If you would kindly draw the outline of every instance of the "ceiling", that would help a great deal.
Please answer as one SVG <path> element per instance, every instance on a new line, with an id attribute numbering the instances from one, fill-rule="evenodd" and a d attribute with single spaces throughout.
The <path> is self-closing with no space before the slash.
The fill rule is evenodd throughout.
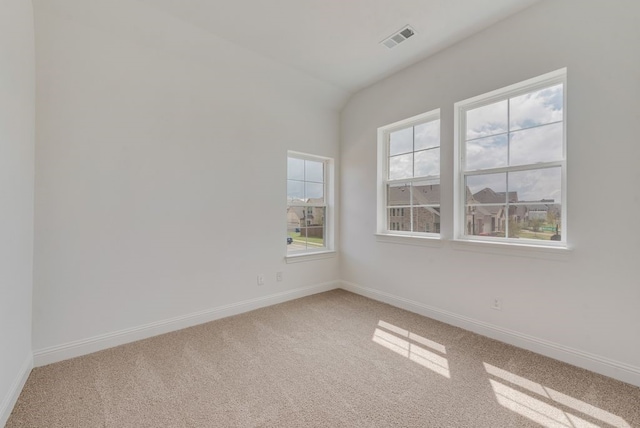
<path id="1" fill-rule="evenodd" d="M 354 92 L 379 80 L 509 16 L 522 10 L 539 0 L 258 0 L 139 0 L 144 3 L 197 26 L 238 45 L 309 74 L 349 92 Z M 416 35 L 391 50 L 378 43 L 408 24 L 415 29 Z"/>

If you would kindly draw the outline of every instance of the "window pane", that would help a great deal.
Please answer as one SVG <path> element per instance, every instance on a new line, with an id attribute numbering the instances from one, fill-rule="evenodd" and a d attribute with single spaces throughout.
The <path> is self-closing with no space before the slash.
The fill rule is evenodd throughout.
<path id="1" fill-rule="evenodd" d="M 506 173 L 501 173 L 497 174 L 493 174 L 466 176 L 466 183 L 467 195 L 466 199 L 468 204 L 499 204 L 506 203 Z"/>
<path id="2" fill-rule="evenodd" d="M 416 152 L 414 155 L 414 177 L 435 176 L 440 175 L 440 148 Z"/>
<path id="3" fill-rule="evenodd" d="M 510 237 L 516 237 L 524 239 L 546 240 L 561 241 L 561 204 L 531 204 L 531 205 L 512 207 L 516 209 L 509 226 L 510 230 Z"/>
<path id="4" fill-rule="evenodd" d="M 505 237 L 506 229 L 506 223 L 508 218 L 505 205 L 492 205 L 488 206 L 466 206 L 465 211 L 465 231 L 466 235 L 479 236 L 492 236 Z"/>
<path id="5" fill-rule="evenodd" d="M 316 183 L 306 182 L 305 185 L 305 197 L 308 202 L 317 203 L 322 203 L 324 199 L 324 185 L 320 183 Z"/>
<path id="6" fill-rule="evenodd" d="M 413 178 L 413 153 L 408 153 L 410 154 L 404 155 L 394 156 L 389 158 L 389 178 L 390 180 L 406 178 Z"/>
<path id="7" fill-rule="evenodd" d="M 302 201 L 304 198 L 304 184 L 302 181 L 288 180 L 287 183 L 287 194 L 289 202 L 296 201 Z"/>
<path id="8" fill-rule="evenodd" d="M 305 160 L 305 181 L 310 181 L 320 183 L 324 182 L 324 176 L 323 172 L 324 170 L 324 166 L 323 162 Z"/>
<path id="9" fill-rule="evenodd" d="M 435 184 L 428 182 L 414 182 L 412 186 L 413 186 L 412 197 L 413 205 L 440 205 L 440 184 Z"/>
<path id="10" fill-rule="evenodd" d="M 305 212 L 305 207 L 293 206 L 287 208 L 287 225 L 288 229 L 296 230 L 299 234 L 299 229 L 302 223 L 302 219 L 304 218 Z"/>
<path id="11" fill-rule="evenodd" d="M 563 85 L 559 84 L 551 87 L 512 98 L 510 101 L 510 127 L 511 131 L 561 121 L 563 120 Z"/>
<path id="12" fill-rule="evenodd" d="M 508 102 L 506 100 L 491 104 L 467 111 L 466 116 L 466 139 L 468 140 L 507 132 L 507 108 Z"/>
<path id="13" fill-rule="evenodd" d="M 489 137 L 466 142 L 465 165 L 467 171 L 507 166 L 508 156 L 508 139 L 506 134 L 501 136 Z"/>
<path id="14" fill-rule="evenodd" d="M 287 178 L 291 180 L 304 180 L 304 160 L 296 158 L 288 157 L 288 161 Z"/>
<path id="15" fill-rule="evenodd" d="M 387 185 L 387 205 L 391 206 L 410 205 L 410 197 L 411 193 L 409 184 L 405 184 L 401 185 Z"/>
<path id="16" fill-rule="evenodd" d="M 524 171 L 512 172 L 508 173 L 508 185 L 510 194 L 516 194 L 518 201 L 554 202 L 558 203 L 562 203 L 561 186 L 561 167 L 556 168 L 552 168 Z"/>
<path id="17" fill-rule="evenodd" d="M 519 131 L 510 134 L 510 165 L 516 165 L 531 164 L 539 162 L 543 162 L 561 160 L 563 155 L 563 123 L 557 123 Z"/>
<path id="18" fill-rule="evenodd" d="M 415 144 L 414 149 L 416 151 L 434 147 L 440 147 L 440 120 L 436 120 L 415 126 Z"/>
<path id="19" fill-rule="evenodd" d="M 325 226 L 325 221 L 326 207 L 306 207 L 307 212 L 305 217 L 307 226 Z"/>
<path id="20" fill-rule="evenodd" d="M 325 246 L 324 227 L 316 227 L 313 226 L 309 227 L 304 227 L 301 231 L 302 235 L 306 236 L 307 249 L 319 249 Z"/>
<path id="21" fill-rule="evenodd" d="M 439 233 L 440 217 L 440 211 L 439 207 L 413 207 L 413 232 L 434 233 Z"/>
<path id="22" fill-rule="evenodd" d="M 288 166 L 287 195 L 288 199 L 287 212 L 287 233 L 286 237 L 287 253 L 303 253 L 325 248 L 327 243 L 327 221 L 326 214 L 327 210 L 326 203 L 327 193 L 331 191 L 325 180 L 326 167 L 332 161 L 309 155 L 303 155 L 306 159 L 297 158 L 291 153 L 288 157 Z"/>
<path id="23" fill-rule="evenodd" d="M 395 231 L 411 231 L 411 208 L 407 207 L 408 208 L 391 208 L 387 209 L 387 226 L 388 230 Z"/>
<path id="24" fill-rule="evenodd" d="M 301 230 L 298 224 L 298 227 L 288 227 L 287 232 L 287 252 L 290 253 L 292 252 L 306 250 L 306 240 L 304 236 L 301 236 Z"/>
<path id="25" fill-rule="evenodd" d="M 411 127 L 390 133 L 389 155 L 392 156 L 400 154 L 408 153 L 413 151 L 413 127 Z"/>

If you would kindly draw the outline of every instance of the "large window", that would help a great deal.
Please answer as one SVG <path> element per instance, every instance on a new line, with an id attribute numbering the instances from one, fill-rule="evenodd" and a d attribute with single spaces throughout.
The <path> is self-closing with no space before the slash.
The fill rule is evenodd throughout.
<path id="1" fill-rule="evenodd" d="M 440 123 L 439 110 L 430 112 L 379 128 L 378 133 L 378 186 L 378 233 L 387 234 L 416 236 L 425 235 L 437 235 L 440 231 Z"/>
<path id="2" fill-rule="evenodd" d="M 326 251 L 332 249 L 332 212 L 331 175 L 332 159 L 293 152 L 288 152 L 287 179 L 287 254 L 301 254 L 313 252 Z"/>
<path id="3" fill-rule="evenodd" d="M 456 237 L 460 239 L 489 240 L 552 245 L 566 245 L 566 163 L 565 114 L 566 70 L 560 70 L 537 78 L 455 104 L 457 156 Z"/>

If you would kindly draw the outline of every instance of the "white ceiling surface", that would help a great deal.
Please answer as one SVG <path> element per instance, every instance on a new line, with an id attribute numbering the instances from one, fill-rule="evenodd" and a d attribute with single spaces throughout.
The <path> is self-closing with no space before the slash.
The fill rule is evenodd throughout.
<path id="1" fill-rule="evenodd" d="M 213 0 L 139 0 L 245 48 L 302 71 L 350 92 L 355 92 L 468 36 L 530 6 L 538 0 L 235 0 L 231 1 Z M 417 34 L 391 50 L 378 43 L 407 24 L 412 26 Z"/>

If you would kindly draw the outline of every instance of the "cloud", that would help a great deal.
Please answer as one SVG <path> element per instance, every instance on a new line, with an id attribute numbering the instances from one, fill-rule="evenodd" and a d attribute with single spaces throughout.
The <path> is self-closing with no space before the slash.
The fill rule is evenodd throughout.
<path id="1" fill-rule="evenodd" d="M 507 166 L 508 149 L 507 144 L 508 139 L 506 134 L 497 136 L 483 138 L 467 142 L 466 147 L 465 159 L 466 165 L 466 170 L 470 171 L 474 170 L 491 168 Z"/>
<path id="2" fill-rule="evenodd" d="M 437 176 L 440 174 L 440 150 L 439 148 L 433 149 L 416 152 L 414 156 L 414 177 Z"/>
<path id="3" fill-rule="evenodd" d="M 292 202 L 296 200 L 300 201 L 304 199 L 304 182 L 300 181 L 292 180 L 288 180 L 287 185 L 287 194 L 289 202 Z"/>
<path id="4" fill-rule="evenodd" d="M 318 199 L 324 197 L 324 188 L 323 184 L 319 183 L 305 182 L 305 199 Z"/>
<path id="5" fill-rule="evenodd" d="M 562 202 L 561 195 L 561 168 L 549 168 L 525 171 L 510 172 L 508 178 L 508 183 L 509 191 L 517 191 L 519 201 L 539 201 L 543 199 L 547 200 L 551 199 L 558 203 Z"/>
<path id="6" fill-rule="evenodd" d="M 305 160 L 305 180 L 318 183 L 322 183 L 324 180 L 324 165 L 322 161 L 317 161 Z"/>
<path id="7" fill-rule="evenodd" d="M 558 160 L 562 160 L 563 123 L 555 123 L 534 128 L 516 131 L 510 134 L 510 165 L 519 165 Z"/>
<path id="8" fill-rule="evenodd" d="M 288 157 L 287 178 L 291 180 L 304 180 L 304 160 L 298 158 Z"/>
<path id="9" fill-rule="evenodd" d="M 563 120 L 563 85 L 558 85 L 512 98 L 510 101 L 510 131 L 561 121 Z"/>
<path id="10" fill-rule="evenodd" d="M 538 169 L 505 173 L 478 175 L 467 176 L 466 184 L 472 195 L 486 188 L 492 189 L 495 193 L 507 191 L 507 186 L 509 192 L 517 192 L 518 202 L 526 201 L 531 202 L 544 200 L 553 200 L 557 203 L 562 203 L 561 184 L 561 168 L 554 168 Z"/>
<path id="11" fill-rule="evenodd" d="M 389 150 L 389 155 L 392 156 L 400 154 L 409 153 L 413 151 L 413 127 L 409 127 L 398 131 L 392 132 L 390 135 Z"/>
<path id="12" fill-rule="evenodd" d="M 415 126 L 414 130 L 415 134 L 415 143 L 414 150 L 421 150 L 440 146 L 440 120 L 435 120 L 419 125 Z"/>
<path id="13" fill-rule="evenodd" d="M 554 86 L 525 94 L 468 111 L 466 118 L 466 167 L 468 171 L 514 165 L 520 165 L 559 160 L 563 158 L 563 85 L 559 84 Z"/>
<path id="14" fill-rule="evenodd" d="M 486 188 L 490 188 L 495 192 L 506 192 L 506 173 L 500 173 L 496 174 L 491 174 L 468 176 L 467 175 L 466 184 L 472 194 L 474 194 Z"/>
<path id="15" fill-rule="evenodd" d="M 410 154 L 394 156 L 389 158 L 389 179 L 391 180 L 407 178 L 413 178 L 413 153 L 408 153 Z"/>
<path id="16" fill-rule="evenodd" d="M 466 116 L 466 139 L 469 140 L 507 132 L 507 121 L 508 115 L 507 108 L 508 104 L 507 99 L 499 102 L 491 104 L 467 111 Z"/>

